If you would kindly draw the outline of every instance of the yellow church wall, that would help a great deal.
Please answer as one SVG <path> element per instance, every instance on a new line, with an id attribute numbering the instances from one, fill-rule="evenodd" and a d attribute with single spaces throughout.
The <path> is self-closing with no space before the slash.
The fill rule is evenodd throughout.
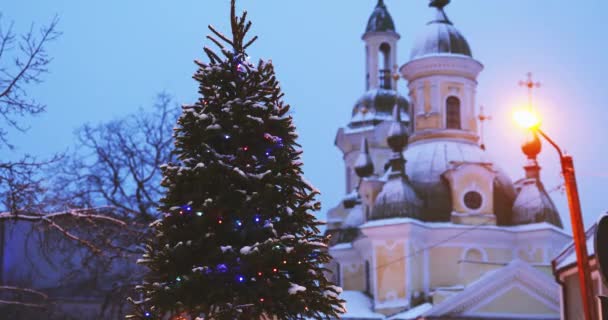
<path id="1" fill-rule="evenodd" d="M 365 282 L 365 268 L 363 264 L 349 264 L 345 265 L 341 265 L 342 279 L 342 288 L 345 290 L 362 291 L 366 291 Z"/>
<path id="2" fill-rule="evenodd" d="M 542 248 L 534 248 L 530 245 L 527 246 L 522 248 L 517 249 L 517 255 L 519 259 L 529 262 L 534 263 L 540 263 L 544 261 L 544 252 Z"/>
<path id="3" fill-rule="evenodd" d="M 492 264 L 466 261 L 461 263 L 461 280 L 462 284 L 466 285 L 478 279 L 486 273 L 497 269 L 503 267 L 503 265 Z"/>
<path id="4" fill-rule="evenodd" d="M 511 261 L 513 258 L 513 251 L 512 249 L 502 248 L 486 248 L 485 250 L 486 252 L 488 261 L 500 262 L 504 262 Z"/>
<path id="5" fill-rule="evenodd" d="M 376 271 L 377 296 L 376 299 L 381 303 L 395 299 L 406 299 L 406 260 L 403 258 L 405 254 L 405 246 L 403 242 L 397 242 L 388 240 L 385 245 L 375 245 Z"/>
<path id="6" fill-rule="evenodd" d="M 415 127 L 416 125 L 416 130 L 435 129 L 440 127 L 440 114 L 434 112 L 434 113 L 418 115 L 416 116 Z"/>
<path id="7" fill-rule="evenodd" d="M 409 256 L 408 261 L 409 259 L 410 268 L 409 272 L 413 275 L 409 278 L 411 282 L 408 288 L 409 291 L 412 292 L 418 291 L 422 292 L 423 290 L 424 273 L 427 271 L 424 268 L 424 256 L 425 252 L 419 248 L 414 246 L 409 247 L 410 252 L 415 253 Z"/>
<path id="8" fill-rule="evenodd" d="M 474 312 L 485 313 L 521 314 L 534 315 L 541 315 L 554 314 L 557 316 L 558 311 L 551 309 L 541 302 L 539 301 L 523 290 L 517 287 L 513 287 L 490 302 Z M 517 308 L 513 308 L 513 306 L 517 306 Z"/>
<path id="9" fill-rule="evenodd" d="M 458 262 L 460 260 L 462 252 L 462 248 L 454 247 L 438 247 L 431 249 L 429 258 L 430 276 L 429 274 L 431 288 L 450 286 L 459 285 L 460 279 L 458 269 L 459 271 L 460 266 Z"/>
<path id="10" fill-rule="evenodd" d="M 479 213 L 488 214 L 493 214 L 493 201 L 491 185 L 486 177 L 482 175 L 480 175 L 478 170 L 466 170 L 470 172 L 460 172 L 458 175 L 458 179 L 451 179 L 452 201 L 454 210 L 458 212 L 470 212 L 471 210 L 465 207 L 463 198 L 465 193 L 470 191 L 470 185 L 475 185 L 476 189 L 475 190 L 482 194 L 483 198 L 482 206 L 475 212 Z"/>

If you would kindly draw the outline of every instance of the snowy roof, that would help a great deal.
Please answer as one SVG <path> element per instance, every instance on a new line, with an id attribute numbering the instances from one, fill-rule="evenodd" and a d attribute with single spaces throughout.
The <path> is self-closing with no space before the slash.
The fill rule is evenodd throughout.
<path id="1" fill-rule="evenodd" d="M 414 188 L 425 204 L 425 215 L 422 220 L 427 221 L 450 221 L 452 209 L 451 199 L 452 195 L 443 177 L 443 173 L 452 168 L 454 163 L 490 163 L 495 172 L 497 185 L 494 189 L 495 196 L 506 199 L 505 204 L 512 203 L 515 197 L 515 192 L 510 178 L 492 162 L 485 152 L 476 143 L 444 139 L 435 139 L 431 140 L 420 140 L 409 145 L 404 154 L 406 161 L 406 172 Z M 511 204 L 496 207 L 497 216 L 501 216 L 511 212 Z"/>
<path id="2" fill-rule="evenodd" d="M 346 250 L 351 249 L 353 248 L 352 243 L 339 243 L 341 244 L 337 244 L 331 247 L 330 246 L 330 250 Z"/>
<path id="3" fill-rule="evenodd" d="M 464 37 L 453 25 L 443 10 L 443 6 L 436 6 L 435 18 L 428 23 L 423 33 L 418 37 L 412 50 L 410 58 L 414 59 L 430 55 L 441 53 L 446 53 L 472 57 L 472 53 L 468 43 Z"/>
<path id="4" fill-rule="evenodd" d="M 395 26 L 393 20 L 388 11 L 385 5 L 383 0 L 379 0 L 373 12 L 368 21 L 366 32 L 385 32 L 390 31 L 395 32 Z"/>
<path id="5" fill-rule="evenodd" d="M 538 222 L 543 221 L 551 223 L 561 228 L 563 227 L 560 215 L 541 182 L 535 178 L 531 178 L 519 182 L 520 190 L 513 205 L 513 210 L 512 221 L 516 224 L 521 224 Z"/>
<path id="6" fill-rule="evenodd" d="M 432 304 L 428 303 L 424 303 L 409 310 L 395 315 L 390 317 L 389 320 L 413 320 L 417 319 L 421 316 L 426 312 L 430 310 L 433 306 Z"/>
<path id="7" fill-rule="evenodd" d="M 355 104 L 352 111 L 352 117 L 348 127 L 353 128 L 368 125 L 375 125 L 383 121 L 391 120 L 393 107 L 397 104 L 400 106 L 402 123 L 410 123 L 409 112 L 409 103 L 407 99 L 395 90 L 380 88 L 367 90 L 363 95 Z"/>
<path id="8" fill-rule="evenodd" d="M 570 241 L 553 261 L 555 265 L 555 269 L 558 270 L 568 267 L 575 264 L 577 260 L 574 245 L 574 241 Z M 587 241 L 586 243 L 588 254 L 590 257 L 595 255 L 594 236 L 597 225 L 595 222 L 586 232 L 586 237 Z"/>
<path id="9" fill-rule="evenodd" d="M 361 205 L 357 205 L 352 209 L 344 221 L 342 225 L 345 228 L 352 228 L 357 227 L 364 223 L 365 221 L 365 213 L 362 206 Z"/>
<path id="10" fill-rule="evenodd" d="M 371 228 L 389 225 L 404 224 L 408 223 L 413 224 L 429 229 L 438 229 L 442 228 L 459 229 L 471 229 L 469 225 L 456 224 L 448 222 L 423 222 L 410 218 L 393 218 L 389 219 L 370 221 L 362 225 L 360 228 Z M 551 224 L 544 222 L 540 223 L 536 223 L 524 225 L 512 226 L 506 226 L 484 225 L 476 226 L 476 229 L 494 230 L 498 230 L 506 232 L 527 232 L 543 230 L 552 230 L 563 234 L 568 235 L 565 231 Z"/>
<path id="11" fill-rule="evenodd" d="M 370 298 L 361 292 L 357 291 L 345 291 L 339 296 L 346 301 L 346 308 L 347 312 L 342 315 L 341 319 L 345 320 L 356 319 L 370 319 L 368 320 L 377 319 L 385 319 L 385 316 L 379 313 L 374 312 L 373 310 L 371 298 Z"/>

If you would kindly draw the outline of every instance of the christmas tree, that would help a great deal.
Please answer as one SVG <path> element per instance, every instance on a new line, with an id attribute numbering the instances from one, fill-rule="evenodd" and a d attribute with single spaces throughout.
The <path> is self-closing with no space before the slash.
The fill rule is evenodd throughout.
<path id="1" fill-rule="evenodd" d="M 319 222 L 312 213 L 321 207 L 315 198 L 318 191 L 303 179 L 300 159 L 301 151 L 296 141 L 297 134 L 271 63 L 262 61 L 255 65 L 249 62 L 245 50 L 258 38 L 245 39 L 252 23 L 246 19 L 246 12 L 238 18 L 235 13 L 235 2 L 231 0 L 231 39 L 209 26 L 214 36 L 207 37 L 221 49 L 220 55 L 210 48 L 204 47 L 209 63 L 196 62 L 199 68 L 193 77 L 199 84 L 200 97 L 195 105 L 185 106 L 174 131 L 175 147 L 178 163 L 164 165 L 162 185 L 167 188 L 159 208 L 165 213 L 163 218 L 153 223 L 155 237 L 148 242 L 144 256 L 138 262 L 147 266 L 149 271 L 143 284 L 137 287 L 141 299 L 135 302 L 136 310 L 131 319 L 268 319 L 335 319 L 344 309 L 338 296 L 341 290 L 325 278 L 323 265 L 331 260 L 326 251 L 327 239 L 319 235 Z"/>

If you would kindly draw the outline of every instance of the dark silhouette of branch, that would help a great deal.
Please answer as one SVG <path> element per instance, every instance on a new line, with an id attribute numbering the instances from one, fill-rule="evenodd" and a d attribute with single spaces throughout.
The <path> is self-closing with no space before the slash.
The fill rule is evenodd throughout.
<path id="1" fill-rule="evenodd" d="M 156 206 L 161 194 L 160 179 L 161 179 L 160 166 L 171 161 L 172 128 L 180 108 L 174 106 L 169 95 L 162 93 L 157 96 L 156 103 L 151 111 L 140 110 L 136 113 L 120 119 L 96 125 L 85 124 L 77 133 L 78 143 L 77 150 L 68 161 L 62 163 L 58 171 L 62 172 L 55 180 L 58 197 L 63 202 L 75 207 L 91 207 L 107 205 L 112 206 L 127 216 L 142 221 L 151 222 L 157 215 Z"/>
<path id="2" fill-rule="evenodd" d="M 8 126 L 21 131 L 27 130 L 16 119 L 20 117 L 39 114 L 45 110 L 45 105 L 38 102 L 34 99 L 29 97 L 27 90 L 30 84 L 38 84 L 42 82 L 42 76 L 48 72 L 48 66 L 52 59 L 48 55 L 46 47 L 49 43 L 57 39 L 60 34 L 57 30 L 58 18 L 54 17 L 49 24 L 36 30 L 33 23 L 25 34 L 19 35 L 15 34 L 12 21 L 6 27 L 0 13 L 0 116 Z M 0 142 L 13 149 L 7 138 L 8 131 L 0 128 Z"/>

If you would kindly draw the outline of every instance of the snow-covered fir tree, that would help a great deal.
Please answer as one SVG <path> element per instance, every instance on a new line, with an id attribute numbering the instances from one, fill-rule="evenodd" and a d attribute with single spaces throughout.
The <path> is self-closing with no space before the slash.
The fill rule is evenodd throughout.
<path id="1" fill-rule="evenodd" d="M 248 62 L 246 50 L 258 37 L 247 39 L 246 35 L 251 26 L 245 14 L 237 18 L 234 0 L 231 0 L 231 39 L 210 26 L 213 36 L 207 37 L 220 48 L 220 53 L 204 47 L 209 63 L 196 62 L 199 68 L 193 78 L 199 83 L 200 99 L 193 105 L 185 106 L 174 131 L 175 151 L 179 162 L 163 165 L 163 185 L 167 190 L 159 208 L 166 214 L 153 224 L 156 236 L 146 244 L 146 252 L 139 262 L 150 268 L 145 280 L 137 289 L 141 295 L 131 319 L 194 319 L 198 317 L 205 319 L 325 319 L 338 317 L 343 310 L 342 301 L 338 296 L 342 290 L 326 280 L 323 265 L 331 259 L 326 252 L 327 239 L 319 234 L 319 222 L 312 213 L 321 206 L 314 198 L 318 191 L 303 179 L 300 158 L 301 152 L 294 125 L 270 62 L 261 61 L 256 65 Z"/>

